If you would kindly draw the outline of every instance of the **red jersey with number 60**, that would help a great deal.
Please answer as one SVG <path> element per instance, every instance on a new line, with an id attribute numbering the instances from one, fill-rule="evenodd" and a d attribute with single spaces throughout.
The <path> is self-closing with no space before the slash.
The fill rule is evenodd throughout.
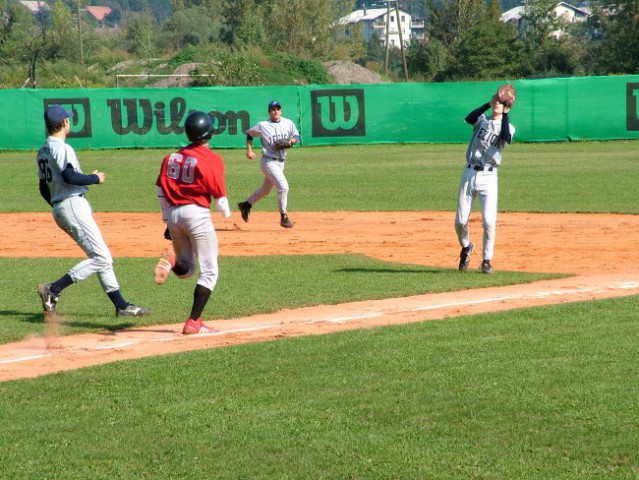
<path id="1" fill-rule="evenodd" d="M 225 167 L 222 157 L 213 151 L 206 145 L 190 145 L 166 156 L 163 160 L 161 170 L 155 185 L 162 188 L 166 199 L 171 206 L 181 206 L 191 204 L 196 204 L 206 208 L 210 208 L 211 196 L 215 199 L 226 197 L 226 192 L 224 176 Z"/>

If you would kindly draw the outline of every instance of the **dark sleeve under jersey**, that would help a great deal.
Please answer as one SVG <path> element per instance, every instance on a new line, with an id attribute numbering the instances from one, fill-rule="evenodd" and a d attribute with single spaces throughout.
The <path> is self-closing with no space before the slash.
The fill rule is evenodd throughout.
<path id="1" fill-rule="evenodd" d="M 68 165 L 61 173 L 62 176 L 65 182 L 72 185 L 83 186 L 95 184 L 99 184 L 99 177 L 94 174 L 86 175 L 75 171 L 71 165 Z"/>
<path id="2" fill-rule="evenodd" d="M 471 125 L 474 125 L 482 114 L 487 111 L 490 107 L 490 103 L 486 103 L 480 107 L 470 112 L 465 118 L 465 122 Z"/>
<path id="3" fill-rule="evenodd" d="M 42 197 L 50 206 L 52 205 L 51 200 L 51 196 L 50 191 L 48 185 L 45 180 L 41 179 L 39 182 L 39 190 Z"/>
<path id="4" fill-rule="evenodd" d="M 508 115 L 507 113 L 504 113 L 502 117 L 501 129 L 500 134 L 500 138 L 507 143 L 510 144 L 512 140 L 512 136 L 510 128 L 509 120 Z"/>

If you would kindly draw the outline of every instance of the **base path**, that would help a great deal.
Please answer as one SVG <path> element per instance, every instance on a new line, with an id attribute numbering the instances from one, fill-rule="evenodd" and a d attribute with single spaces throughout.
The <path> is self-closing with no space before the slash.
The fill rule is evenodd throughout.
<path id="1" fill-rule="evenodd" d="M 639 238 L 639 215 L 510 214 L 499 215 L 494 269 L 499 270 L 572 273 L 576 277 L 511 286 L 455 292 L 280 311 L 272 314 L 208 322 L 217 329 L 214 333 L 188 337 L 180 334 L 183 322 L 114 332 L 50 338 L 44 335 L 13 344 L 0 345 L 0 380 L 35 377 L 39 375 L 121 360 L 293 336 L 330 333 L 344 330 L 438 319 L 470 314 L 550 304 L 639 294 L 639 273 L 633 253 Z M 277 212 L 252 212 L 250 223 L 244 223 L 237 212 L 228 220 L 213 212 L 212 217 L 218 231 L 221 256 L 357 253 L 387 261 L 452 268 L 457 268 L 459 249 L 454 232 L 452 212 L 293 212 L 290 216 L 296 224 L 294 229 L 281 229 Z M 81 250 L 57 228 L 48 212 L 0 215 L 3 230 L 12 234 L 0 241 L 0 257 L 83 257 Z M 96 213 L 95 217 L 115 257 L 155 257 L 168 243 L 161 237 L 164 227 L 157 214 Z M 477 269 L 481 261 L 481 217 L 475 213 L 470 232 L 477 246 L 470 268 Z"/>

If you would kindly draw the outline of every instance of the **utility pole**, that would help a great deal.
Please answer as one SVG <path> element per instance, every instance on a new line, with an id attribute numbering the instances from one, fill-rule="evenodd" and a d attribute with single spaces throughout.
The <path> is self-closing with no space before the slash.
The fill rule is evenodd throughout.
<path id="1" fill-rule="evenodd" d="M 385 75 L 388 76 L 389 52 L 389 34 L 390 12 L 390 0 L 387 0 L 387 11 L 385 23 L 386 24 L 385 33 Z"/>
<path id="2" fill-rule="evenodd" d="M 399 32 L 399 37 L 401 54 L 403 66 L 405 77 L 405 81 L 408 82 L 408 76 L 406 58 L 401 25 L 399 9 L 398 0 L 395 0 L 395 9 L 397 20 L 397 24 Z"/>
<path id="3" fill-rule="evenodd" d="M 408 76 L 406 58 L 401 23 L 399 9 L 398 0 L 387 0 L 386 28 L 385 43 L 385 75 L 388 76 L 390 37 L 389 29 L 390 27 L 391 9 L 390 5 L 391 1 L 395 1 L 395 14 L 399 37 L 400 48 L 403 66 L 405 81 L 408 81 Z"/>
<path id="4" fill-rule="evenodd" d="M 81 8 L 81 0 L 77 0 L 78 20 L 79 46 L 80 44 L 80 56 L 81 64 L 85 71 L 84 80 L 86 85 L 86 71 L 84 59 L 83 44 L 82 31 Z"/>

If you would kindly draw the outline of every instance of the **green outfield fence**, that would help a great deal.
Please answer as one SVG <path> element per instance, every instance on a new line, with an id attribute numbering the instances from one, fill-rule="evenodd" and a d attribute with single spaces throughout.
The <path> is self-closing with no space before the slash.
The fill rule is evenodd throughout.
<path id="1" fill-rule="evenodd" d="M 303 145 L 410 143 L 462 143 L 468 140 L 469 130 L 462 120 L 468 112 L 486 102 L 503 82 L 432 83 L 405 83 L 362 85 L 327 85 L 244 87 L 73 89 L 34 89 L 0 90 L 3 106 L 0 125 L 0 150 L 31 150 L 40 147 L 45 135 L 42 116 L 45 106 L 58 103 L 75 112 L 70 139 L 76 149 L 94 149 L 173 147 L 184 142 L 183 126 L 185 117 L 193 110 L 207 110 L 215 119 L 216 135 L 213 144 L 218 148 L 244 148 L 246 130 L 256 122 L 267 117 L 267 103 L 275 98 L 283 104 L 283 115 L 295 120 L 301 133 Z M 534 79 L 513 81 L 517 91 L 517 102 L 510 115 L 518 141 L 535 142 L 586 140 L 618 140 L 639 138 L 639 75 Z"/>

